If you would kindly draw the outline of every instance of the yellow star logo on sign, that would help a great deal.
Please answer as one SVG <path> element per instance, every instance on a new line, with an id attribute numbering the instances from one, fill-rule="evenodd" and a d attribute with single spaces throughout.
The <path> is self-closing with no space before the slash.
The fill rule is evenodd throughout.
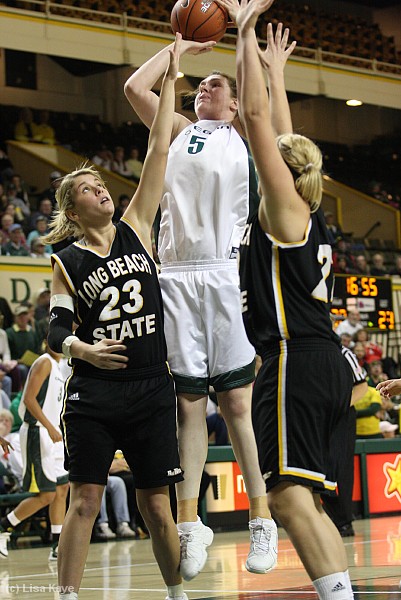
<path id="1" fill-rule="evenodd" d="M 401 504 L 401 454 L 397 455 L 397 456 L 394 464 L 388 462 L 384 463 L 383 467 L 383 471 L 386 476 L 387 480 L 384 492 L 386 497 L 389 498 L 395 495 Z"/>

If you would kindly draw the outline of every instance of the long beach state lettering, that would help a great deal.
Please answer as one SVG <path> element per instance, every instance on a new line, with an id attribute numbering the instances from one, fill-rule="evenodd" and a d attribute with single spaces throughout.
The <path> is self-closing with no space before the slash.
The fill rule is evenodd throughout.
<path id="1" fill-rule="evenodd" d="M 107 269 L 100 267 L 91 273 L 81 286 L 77 293 L 87 305 L 91 309 L 93 302 L 99 294 L 110 281 L 114 280 L 120 276 L 138 272 L 145 272 L 151 275 L 151 268 L 145 254 L 133 254 L 131 255 L 125 255 L 114 260 L 110 260 L 106 262 Z"/>

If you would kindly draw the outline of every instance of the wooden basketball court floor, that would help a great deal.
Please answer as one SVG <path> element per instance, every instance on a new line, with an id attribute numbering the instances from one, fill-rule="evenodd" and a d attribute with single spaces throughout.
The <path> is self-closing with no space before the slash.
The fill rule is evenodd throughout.
<path id="1" fill-rule="evenodd" d="M 230 600 L 309 600 L 317 598 L 300 561 L 284 530 L 279 528 L 279 562 L 275 570 L 269 574 L 263 575 L 250 574 L 245 569 L 244 564 L 248 550 L 248 531 L 216 533 L 214 542 L 209 551 L 209 558 L 203 571 L 197 578 L 184 585 L 190 600 L 219 600 L 223 598 Z M 165 588 L 153 556 L 149 540 L 122 540 L 91 544 L 81 589 L 79 595 L 79 600 L 165 600 Z M 401 600 L 401 514 L 394 516 L 354 522 L 356 537 L 344 538 L 356 600 Z M 57 566 L 48 562 L 49 547 L 29 547 L 28 540 L 19 540 L 17 549 L 10 549 L 8 559 L 0 559 L 0 600 L 23 599 L 31 595 L 33 599 L 57 600 Z"/>

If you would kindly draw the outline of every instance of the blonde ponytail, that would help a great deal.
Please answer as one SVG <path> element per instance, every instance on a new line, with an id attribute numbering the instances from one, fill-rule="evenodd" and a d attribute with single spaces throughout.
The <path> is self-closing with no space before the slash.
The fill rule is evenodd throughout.
<path id="1" fill-rule="evenodd" d="M 277 138 L 278 147 L 283 158 L 294 175 L 294 182 L 296 190 L 305 201 L 309 204 L 311 212 L 316 212 L 321 203 L 323 186 L 322 177 L 322 155 L 320 149 L 307 137 L 291 133 L 282 135 Z"/>

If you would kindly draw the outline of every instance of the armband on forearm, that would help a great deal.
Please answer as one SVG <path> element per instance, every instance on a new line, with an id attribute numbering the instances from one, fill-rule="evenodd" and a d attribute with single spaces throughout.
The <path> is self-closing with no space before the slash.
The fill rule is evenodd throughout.
<path id="1" fill-rule="evenodd" d="M 78 338 L 72 334 L 72 330 L 74 318 L 73 305 L 73 299 L 67 295 L 56 295 L 51 298 L 49 325 L 48 340 L 49 347 L 56 353 L 62 353 L 68 358 L 72 357 L 70 349 L 72 342 Z"/>

